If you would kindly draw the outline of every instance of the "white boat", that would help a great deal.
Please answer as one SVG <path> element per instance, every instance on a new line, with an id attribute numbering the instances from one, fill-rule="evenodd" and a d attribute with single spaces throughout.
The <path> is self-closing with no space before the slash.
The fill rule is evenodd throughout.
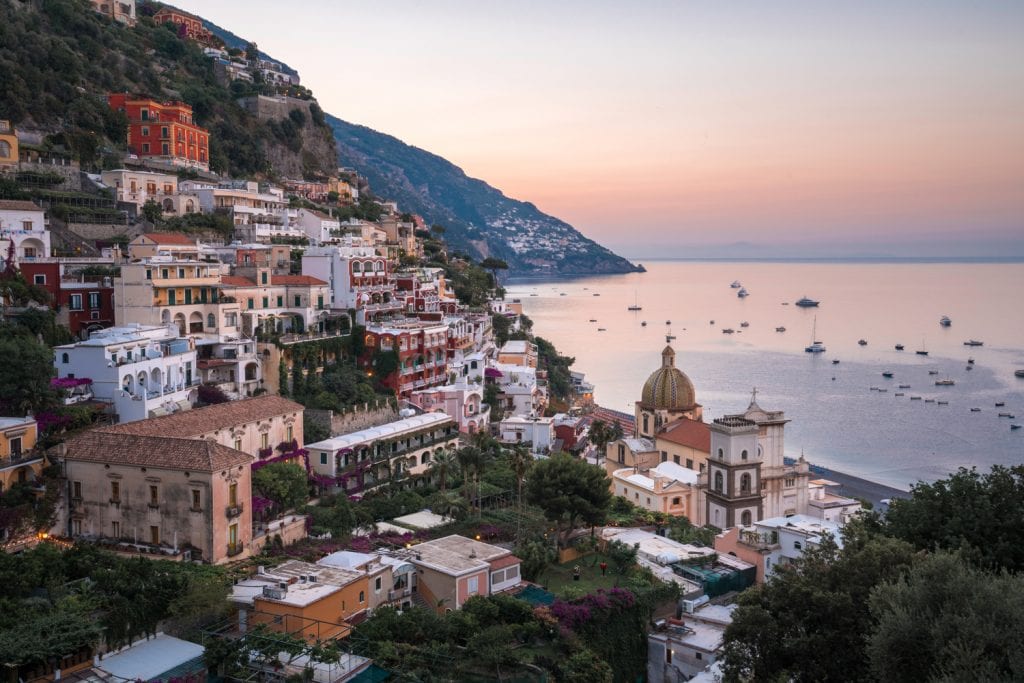
<path id="1" fill-rule="evenodd" d="M 1015 371 L 1015 377 L 1022 378 L 1024 378 L 1024 370 L 1019 370 Z"/>
<path id="2" fill-rule="evenodd" d="M 749 322 L 745 321 L 744 321 L 740 323 L 740 327 L 742 328 L 746 328 L 750 326 Z"/>
<path id="3" fill-rule="evenodd" d="M 749 292 L 744 288 L 741 287 L 737 293 L 738 298 L 744 298 L 748 296 L 749 296 Z"/>
<path id="4" fill-rule="evenodd" d="M 812 342 L 809 346 L 805 347 L 805 352 L 812 353 L 822 353 L 827 350 L 822 342 L 815 339 L 816 335 L 816 317 L 815 317 L 812 329 Z"/>
<path id="5" fill-rule="evenodd" d="M 797 301 L 796 300 L 795 305 L 802 307 L 817 307 L 820 302 L 809 298 L 805 296 Z"/>
<path id="6" fill-rule="evenodd" d="M 777 332 L 785 332 L 786 330 L 787 329 L 783 326 L 778 326 L 780 327 L 776 327 L 775 330 Z"/>
<path id="7" fill-rule="evenodd" d="M 970 339 L 972 340 L 965 341 L 964 344 L 966 346 L 979 347 L 983 346 L 983 342 L 978 340 Z"/>
<path id="8" fill-rule="evenodd" d="M 741 283 L 737 280 L 731 283 L 730 287 L 734 289 L 738 289 L 741 288 Z"/>
<path id="9" fill-rule="evenodd" d="M 951 319 L 948 316 L 944 315 L 940 319 L 940 325 L 944 327 L 950 327 L 952 323 Z"/>
<path id="10" fill-rule="evenodd" d="M 634 305 L 628 307 L 627 310 L 632 311 L 639 311 L 643 309 L 640 305 L 639 307 L 636 291 L 635 294 L 635 300 Z M 596 293 L 595 296 L 597 296 Z"/>
<path id="11" fill-rule="evenodd" d="M 935 386 L 955 386 L 955 381 L 949 378 L 944 379 L 935 381 Z"/>

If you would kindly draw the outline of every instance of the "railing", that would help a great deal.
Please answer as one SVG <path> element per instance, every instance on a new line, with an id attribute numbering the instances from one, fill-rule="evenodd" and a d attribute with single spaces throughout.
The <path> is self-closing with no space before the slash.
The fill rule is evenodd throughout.
<path id="1" fill-rule="evenodd" d="M 340 331 L 328 332 L 312 332 L 299 334 L 297 333 L 282 334 L 279 338 L 280 343 L 284 344 L 297 343 L 321 339 L 349 336 L 350 331 Z"/>
<path id="2" fill-rule="evenodd" d="M 174 386 L 166 386 L 159 390 L 146 390 L 146 399 L 153 399 L 170 394 L 185 390 L 190 387 L 197 386 L 201 383 L 199 380 L 194 380 L 190 383 L 180 383 Z"/>
<path id="3" fill-rule="evenodd" d="M 15 466 L 20 466 L 34 461 L 41 460 L 43 456 L 42 452 L 38 452 L 31 450 L 20 453 L 7 456 L 0 459 L 0 469 Z"/>
<path id="4" fill-rule="evenodd" d="M 233 543 L 227 543 L 227 555 L 230 557 L 236 556 L 241 553 L 244 549 L 244 544 L 240 542 Z"/>
<path id="5" fill-rule="evenodd" d="M 226 517 L 230 519 L 237 517 L 241 515 L 243 510 L 243 505 L 240 503 L 235 505 L 227 506 L 226 511 Z"/>

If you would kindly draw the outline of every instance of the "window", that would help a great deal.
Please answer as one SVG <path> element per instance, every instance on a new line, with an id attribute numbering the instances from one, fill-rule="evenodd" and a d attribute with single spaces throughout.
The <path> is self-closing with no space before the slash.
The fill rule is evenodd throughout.
<path id="1" fill-rule="evenodd" d="M 748 458 L 748 451 L 744 449 L 741 453 L 741 459 L 743 460 L 747 460 Z"/>
<path id="2" fill-rule="evenodd" d="M 294 306 L 297 307 L 301 307 L 301 296 L 299 295 L 295 295 L 294 298 Z"/>
<path id="3" fill-rule="evenodd" d="M 744 511 L 741 516 L 741 526 L 751 526 L 752 516 L 750 511 Z"/>
<path id="4" fill-rule="evenodd" d="M 666 462 L 668 458 L 668 455 L 666 451 L 661 451 L 661 462 Z M 678 457 L 676 457 L 676 462 L 678 465 Z"/>
<path id="5" fill-rule="evenodd" d="M 119 521 L 112 521 L 112 538 L 120 538 L 121 534 L 120 523 Z"/>
<path id="6" fill-rule="evenodd" d="M 173 289 L 169 289 L 167 293 L 168 293 L 168 305 L 176 305 L 177 301 L 177 291 Z"/>
<path id="7" fill-rule="evenodd" d="M 201 509 L 201 493 L 200 489 L 191 489 L 192 503 L 192 509 L 197 510 Z"/>
<path id="8" fill-rule="evenodd" d="M 214 314 L 210 313 L 207 317 L 207 327 L 212 329 L 216 327 L 216 319 Z"/>
<path id="9" fill-rule="evenodd" d="M 169 153 L 169 147 L 168 143 L 162 143 L 162 147 L 161 145 L 163 155 L 168 155 Z"/>
<path id="10" fill-rule="evenodd" d="M 46 285 L 46 278 L 45 274 L 35 274 L 33 277 L 34 284 L 39 285 Z"/>
<path id="11" fill-rule="evenodd" d="M 169 127 L 165 126 L 161 127 L 161 137 L 164 138 L 168 138 L 169 136 Z"/>
<path id="12" fill-rule="evenodd" d="M 90 309 L 96 309 L 100 308 L 100 292 L 90 292 L 88 295 L 88 303 Z"/>
<path id="13" fill-rule="evenodd" d="M 321 453 L 320 456 L 320 461 L 321 465 L 327 465 L 328 463 L 328 454 L 326 453 Z"/>
<path id="14" fill-rule="evenodd" d="M 673 653 L 670 647 L 666 647 L 665 654 L 666 652 L 666 663 L 672 663 L 672 659 Z"/>
<path id="15" fill-rule="evenodd" d="M 237 483 L 231 483 L 229 486 L 229 506 L 237 506 Z"/>
<path id="16" fill-rule="evenodd" d="M 269 308 L 269 297 L 264 296 L 263 298 L 262 296 L 262 306 L 264 309 Z"/>
<path id="17" fill-rule="evenodd" d="M 788 488 L 788 487 L 792 487 L 795 486 L 795 478 L 789 477 L 791 478 L 785 478 L 784 481 L 784 486 Z"/>
<path id="18" fill-rule="evenodd" d="M 265 272 L 261 272 L 261 284 L 266 285 L 268 282 L 268 274 L 264 271 Z"/>
<path id="19" fill-rule="evenodd" d="M 254 299 L 252 298 L 248 298 L 247 301 L 247 308 L 251 310 L 252 309 L 254 308 Z"/>
<path id="20" fill-rule="evenodd" d="M 225 317 L 225 325 L 228 327 L 237 327 L 237 314 L 233 313 L 228 313 Z"/>
<path id="21" fill-rule="evenodd" d="M 317 308 L 319 309 L 323 309 L 324 307 L 323 297 L 322 295 L 318 295 L 317 300 Z"/>
<path id="22" fill-rule="evenodd" d="M 81 535 L 82 531 L 82 520 L 78 519 L 72 519 L 72 534 L 78 536 L 76 535 Z"/>
<path id="23" fill-rule="evenodd" d="M 73 490 L 72 497 L 78 499 L 82 498 L 82 487 L 80 481 L 74 481 L 73 484 Z"/>
<path id="24" fill-rule="evenodd" d="M 240 439 L 235 439 L 234 442 L 234 449 L 239 451 L 242 450 L 242 440 Z"/>
<path id="25" fill-rule="evenodd" d="M 468 578 L 467 585 L 467 590 L 468 594 L 473 595 L 477 594 L 479 587 L 479 577 L 475 577 Z"/>
<path id="26" fill-rule="evenodd" d="M 799 541 L 795 541 L 793 545 L 794 549 L 801 550 L 802 548 L 802 543 Z"/>
<path id="27" fill-rule="evenodd" d="M 278 308 L 283 308 L 284 306 L 284 298 L 282 295 L 278 295 L 276 300 L 276 304 Z"/>
<path id="28" fill-rule="evenodd" d="M 142 146 L 142 153 L 145 154 L 149 154 L 150 152 L 150 144 L 148 143 L 143 143 Z"/>
<path id="29" fill-rule="evenodd" d="M 20 456 L 22 452 L 22 441 L 21 437 L 17 437 L 9 439 L 9 443 L 10 453 L 13 456 Z"/>
<path id="30" fill-rule="evenodd" d="M 269 436 L 267 432 L 262 433 L 260 438 L 261 440 L 261 448 L 267 448 L 269 445 Z"/>
<path id="31" fill-rule="evenodd" d="M 619 443 L 618 448 L 618 459 L 620 463 L 624 463 L 625 457 L 625 446 Z"/>
<path id="32" fill-rule="evenodd" d="M 116 503 L 120 502 L 120 483 L 116 481 L 111 481 L 111 501 Z"/>
<path id="33" fill-rule="evenodd" d="M 672 498 L 671 503 L 673 506 L 677 506 L 681 505 L 681 497 L 676 497 Z"/>
<path id="34" fill-rule="evenodd" d="M 294 431 L 293 426 L 288 426 L 286 432 L 286 441 L 290 442 L 293 440 L 294 436 L 293 437 Z"/>
<path id="35" fill-rule="evenodd" d="M 673 455 L 673 460 L 675 464 L 679 465 L 680 463 L 680 456 L 678 455 Z"/>
<path id="36" fill-rule="evenodd" d="M 741 493 L 751 493 L 751 479 L 750 474 L 745 473 L 741 475 L 740 482 L 740 489 Z"/>
<path id="37" fill-rule="evenodd" d="M 377 593 L 378 592 L 382 589 L 382 578 L 378 576 L 375 579 L 374 585 L 374 589 Z"/>
<path id="38" fill-rule="evenodd" d="M 698 660 L 702 660 L 702 653 L 698 652 L 695 652 L 695 658 Z"/>
<path id="39" fill-rule="evenodd" d="M 361 604 L 365 602 L 365 591 L 360 591 L 359 594 L 359 603 Z"/>
<path id="40" fill-rule="evenodd" d="M 718 450 L 718 456 L 720 459 L 724 459 L 724 450 L 720 448 Z"/>
<path id="41" fill-rule="evenodd" d="M 67 353 L 62 353 L 61 360 L 62 364 L 67 364 L 69 361 L 69 354 Z"/>
<path id="42" fill-rule="evenodd" d="M 721 471 L 715 473 L 714 481 L 715 483 L 715 491 L 722 492 L 724 484 L 724 479 Z"/>
<path id="43" fill-rule="evenodd" d="M 82 294 L 72 294 L 70 298 L 70 309 L 78 311 L 83 310 L 82 301 Z"/>
<path id="44" fill-rule="evenodd" d="M 150 543 L 154 545 L 160 545 L 160 531 L 158 526 L 150 526 Z"/>
<path id="45" fill-rule="evenodd" d="M 693 469 L 693 460 L 688 458 L 685 465 L 687 469 Z"/>
<path id="46" fill-rule="evenodd" d="M 159 491 L 158 486 L 154 485 L 150 485 L 149 487 L 150 505 L 155 506 L 159 504 Z"/>

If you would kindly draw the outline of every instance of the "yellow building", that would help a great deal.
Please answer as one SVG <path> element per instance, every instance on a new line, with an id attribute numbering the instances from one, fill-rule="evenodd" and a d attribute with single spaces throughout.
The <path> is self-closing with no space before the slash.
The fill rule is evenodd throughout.
<path id="1" fill-rule="evenodd" d="M 14 484 L 33 481 L 39 477 L 45 463 L 42 452 L 35 449 L 38 434 L 36 421 L 30 417 L 22 418 L 0 417 L 0 493 L 7 492 Z"/>
<path id="2" fill-rule="evenodd" d="M 12 168 L 17 166 L 19 161 L 19 144 L 15 129 L 9 121 L 5 120 L 0 120 L 0 169 L 5 168 Z"/>

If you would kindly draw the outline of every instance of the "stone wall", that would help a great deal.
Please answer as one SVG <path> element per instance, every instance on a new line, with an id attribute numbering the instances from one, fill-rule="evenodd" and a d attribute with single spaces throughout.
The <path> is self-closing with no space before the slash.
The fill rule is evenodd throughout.
<path id="1" fill-rule="evenodd" d="M 390 404 L 375 408 L 370 404 L 365 404 L 348 412 L 338 413 L 328 410 L 322 410 L 306 409 L 305 414 L 309 419 L 329 429 L 331 436 L 337 436 L 381 425 L 399 419 L 397 408 Z"/>
<path id="2" fill-rule="evenodd" d="M 18 172 L 31 173 L 54 173 L 63 176 L 64 180 L 59 189 L 79 191 L 82 189 L 80 167 L 78 161 L 55 158 L 50 159 L 40 159 L 36 161 L 21 161 L 18 166 Z"/>
<path id="3" fill-rule="evenodd" d="M 278 535 L 285 547 L 308 537 L 307 524 L 308 515 L 286 515 L 285 517 L 272 521 L 265 526 L 257 525 L 253 538 L 250 556 L 254 556 L 260 554 L 265 546 L 273 540 Z"/>

